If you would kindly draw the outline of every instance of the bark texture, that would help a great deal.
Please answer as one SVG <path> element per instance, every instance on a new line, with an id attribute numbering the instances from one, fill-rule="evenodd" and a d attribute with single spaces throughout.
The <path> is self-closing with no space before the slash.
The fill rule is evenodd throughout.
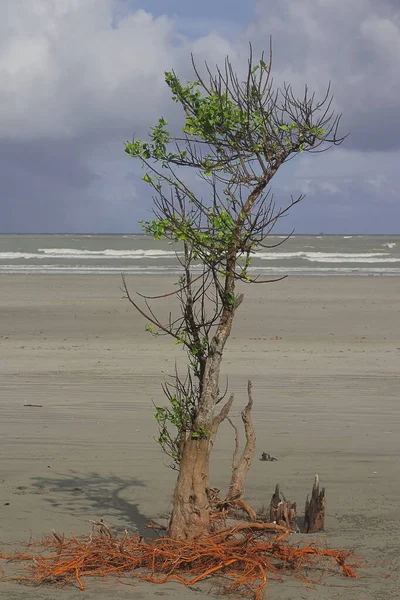
<path id="1" fill-rule="evenodd" d="M 215 417 L 215 410 L 219 397 L 219 380 L 223 349 L 230 334 L 234 315 L 234 307 L 224 307 L 218 328 L 212 340 L 202 376 L 198 413 L 192 430 L 183 444 L 178 476 L 173 496 L 173 506 L 168 531 L 169 536 L 175 539 L 194 539 L 208 534 L 210 527 L 210 506 L 208 498 L 208 491 L 210 486 L 209 475 L 209 462 L 211 450 L 220 424 L 228 413 L 233 401 L 232 395 L 220 413 Z M 233 271 L 226 279 L 234 292 Z M 197 433 L 202 433 L 203 437 L 199 439 L 192 439 Z"/>
<path id="2" fill-rule="evenodd" d="M 180 465 L 180 468 L 173 496 L 173 508 L 168 529 L 168 534 L 172 539 L 187 540 L 194 539 L 208 533 L 210 524 L 209 503 L 207 492 L 209 464 L 208 455 L 208 439 L 195 439 L 187 438 Z"/>
<path id="3" fill-rule="evenodd" d="M 209 476 L 209 464 L 210 458 L 215 441 L 219 428 L 219 427 L 224 420 L 227 419 L 234 400 L 234 396 L 232 393 L 228 400 L 223 406 L 219 414 L 214 417 L 213 423 L 210 430 L 208 447 L 207 460 L 208 464 L 206 484 L 207 493 L 209 493 L 210 488 L 211 488 Z"/>

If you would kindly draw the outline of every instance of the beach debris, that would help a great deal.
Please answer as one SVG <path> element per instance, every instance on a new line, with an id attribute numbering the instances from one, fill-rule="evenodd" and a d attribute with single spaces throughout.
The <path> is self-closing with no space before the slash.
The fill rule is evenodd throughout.
<path id="1" fill-rule="evenodd" d="M 296 502 L 288 501 L 280 491 L 279 484 L 277 484 L 273 495 L 271 499 L 270 508 L 270 522 L 276 523 L 282 526 L 284 526 L 291 530 L 298 531 L 297 520 L 297 509 Z"/>
<path id="2" fill-rule="evenodd" d="M 325 487 L 320 490 L 319 483 L 319 477 L 317 473 L 315 477 L 310 500 L 308 494 L 307 496 L 305 506 L 305 512 L 303 529 L 303 533 L 315 533 L 324 529 L 325 510 L 326 506 Z"/>
<path id="3" fill-rule="evenodd" d="M 251 416 L 251 411 L 253 406 L 252 387 L 252 382 L 248 379 L 247 393 L 248 391 L 248 402 L 241 414 L 241 418 L 244 426 L 245 436 L 245 445 L 239 457 L 239 432 L 237 427 L 229 416 L 225 417 L 234 430 L 235 434 L 235 446 L 232 458 L 232 470 L 231 479 L 228 492 L 225 499 L 228 504 L 234 502 L 239 509 L 245 512 L 252 521 L 256 521 L 256 513 L 243 498 L 245 487 L 246 476 L 251 466 L 255 451 L 256 443 L 256 437 Z"/>
<path id="4" fill-rule="evenodd" d="M 24 407 L 43 407 L 43 405 L 35 404 L 23 404 Z"/>
<path id="5" fill-rule="evenodd" d="M 145 525 L 146 528 L 152 529 L 156 531 L 165 531 L 167 530 L 167 526 L 162 524 L 160 524 L 152 520 L 149 520 Z"/>
<path id="6" fill-rule="evenodd" d="M 349 551 L 330 549 L 315 542 L 290 544 L 287 539 L 293 531 L 274 523 L 243 523 L 216 531 L 207 536 L 190 541 L 175 540 L 167 537 L 161 537 L 155 540 L 145 540 L 138 534 L 130 534 L 126 531 L 121 535 L 114 534 L 109 526 L 102 521 L 91 521 L 94 531 L 87 537 L 67 537 L 55 531 L 40 541 L 30 541 L 25 552 L 17 552 L 12 555 L 0 554 L 0 558 L 9 561 L 28 564 L 28 569 L 15 579 L 22 583 L 30 584 L 78 585 L 81 590 L 85 590 L 86 578 L 116 576 L 125 583 L 128 578 L 160 584 L 175 580 L 186 586 L 192 586 L 215 575 L 223 593 L 238 593 L 259 600 L 264 597 L 265 587 L 270 580 L 283 581 L 285 574 L 294 576 L 308 583 L 316 583 L 328 572 L 334 571 L 353 579 L 358 562 Z M 316 574 L 313 582 L 312 577 L 313 569 Z"/>
<path id="7" fill-rule="evenodd" d="M 107 536 L 110 538 L 114 537 L 110 527 L 104 522 L 103 518 L 102 517 L 100 521 L 94 520 L 89 520 L 90 524 L 91 522 L 93 526 L 92 528 L 93 532 L 95 532 L 97 527 L 98 534 L 99 532 L 100 536 Z M 54 530 L 53 533 L 54 535 Z"/>
<path id="8" fill-rule="evenodd" d="M 262 452 L 260 459 L 261 461 L 265 461 L 272 462 L 279 460 L 268 453 L 264 452 Z"/>

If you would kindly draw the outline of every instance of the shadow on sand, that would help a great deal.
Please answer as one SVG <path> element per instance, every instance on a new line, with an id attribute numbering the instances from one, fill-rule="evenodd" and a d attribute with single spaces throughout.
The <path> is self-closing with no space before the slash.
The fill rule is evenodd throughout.
<path id="1" fill-rule="evenodd" d="M 103 518 L 107 522 L 118 522 L 116 529 L 134 529 L 141 535 L 152 537 L 149 530 L 144 527 L 150 517 L 143 515 L 136 504 L 130 499 L 134 497 L 134 487 L 144 487 L 143 482 L 133 479 L 126 479 L 113 475 L 106 476 L 95 473 L 84 474 L 73 471 L 69 472 L 56 474 L 52 477 L 40 477 L 33 478 L 33 486 L 37 493 L 46 494 L 46 500 L 54 508 L 70 514 L 81 515 L 86 519 L 98 519 Z"/>

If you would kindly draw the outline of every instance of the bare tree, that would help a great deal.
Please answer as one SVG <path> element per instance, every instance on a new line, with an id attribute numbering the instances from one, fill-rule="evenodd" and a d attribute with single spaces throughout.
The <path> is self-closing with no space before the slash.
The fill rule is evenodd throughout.
<path id="1" fill-rule="evenodd" d="M 138 139 L 126 143 L 126 153 L 140 159 L 145 170 L 144 178 L 154 189 L 154 220 L 143 223 L 144 231 L 158 239 L 164 238 L 180 244 L 183 249 L 179 255 L 182 271 L 177 288 L 172 292 L 180 301 L 180 315 L 162 324 L 155 315 L 148 296 L 143 303 L 131 294 L 124 279 L 125 296 L 149 322 L 148 328 L 153 334 L 168 334 L 187 351 L 188 361 L 186 376 L 182 378 L 177 371 L 164 388 L 169 404 L 156 409 L 156 417 L 160 427 L 159 443 L 175 462 L 178 472 L 168 533 L 173 538 L 188 539 L 206 534 L 210 528 L 210 498 L 209 465 L 211 450 L 220 424 L 228 415 L 233 400 L 232 396 L 218 408 L 225 396 L 220 390 L 220 369 L 225 345 L 229 337 L 236 312 L 243 300 L 243 294 L 237 294 L 237 282 L 259 284 L 268 282 L 252 275 L 251 260 L 256 248 L 272 248 L 266 242 L 273 227 L 303 196 L 292 198 L 286 206 L 277 208 L 269 188 L 271 180 L 281 166 L 302 152 L 320 152 L 343 141 L 338 134 L 339 117 L 332 109 L 332 98 L 329 85 L 324 97 L 319 100 L 305 87 L 301 97 L 296 96 L 290 85 L 274 86 L 271 74 L 271 55 L 267 63 L 263 56 L 255 64 L 251 48 L 245 80 L 240 80 L 228 58 L 214 73 L 206 64 L 206 76 L 202 76 L 192 58 L 195 80 L 183 85 L 174 72 L 166 72 L 166 80 L 175 101 L 183 107 L 185 119 L 181 134 L 172 137 L 163 118 L 150 131 L 149 142 Z M 250 464 L 250 448 L 234 466 L 232 482 L 227 498 L 240 497 L 243 492 L 243 480 Z M 200 196 L 186 185 L 183 175 L 185 167 L 195 170 L 204 183 L 204 194 Z M 245 426 L 251 409 L 251 401 L 243 415 Z M 201 264 L 200 272 L 193 266 Z"/>

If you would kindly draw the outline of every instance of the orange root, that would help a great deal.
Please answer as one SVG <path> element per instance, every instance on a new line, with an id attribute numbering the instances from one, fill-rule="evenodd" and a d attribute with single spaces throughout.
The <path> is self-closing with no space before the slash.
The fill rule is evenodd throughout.
<path id="1" fill-rule="evenodd" d="M 155 540 L 145 541 L 138 535 L 115 536 L 101 523 L 102 528 L 87 538 L 68 538 L 54 534 L 45 538 L 40 542 L 29 543 L 29 548 L 39 548 L 37 553 L 17 553 L 12 556 L 0 554 L 0 558 L 10 561 L 30 563 L 29 574 L 18 578 L 20 582 L 40 584 L 45 583 L 71 584 L 75 582 L 81 590 L 85 589 L 83 579 L 88 577 L 127 576 L 159 584 L 174 580 L 186 586 L 191 586 L 213 575 L 217 575 L 221 582 L 225 581 L 224 591 L 228 593 L 234 592 L 248 595 L 250 589 L 255 600 L 261 599 L 265 587 L 269 579 L 281 580 L 284 573 L 293 574 L 303 580 L 305 571 L 309 582 L 309 574 L 313 568 L 322 568 L 326 562 L 326 569 L 331 570 L 336 565 L 345 577 L 355 577 L 354 564 L 349 564 L 350 552 L 321 548 L 315 544 L 291 545 L 284 541 L 291 532 L 283 527 L 264 523 L 245 523 L 190 542 L 183 542 L 164 537 Z"/>

